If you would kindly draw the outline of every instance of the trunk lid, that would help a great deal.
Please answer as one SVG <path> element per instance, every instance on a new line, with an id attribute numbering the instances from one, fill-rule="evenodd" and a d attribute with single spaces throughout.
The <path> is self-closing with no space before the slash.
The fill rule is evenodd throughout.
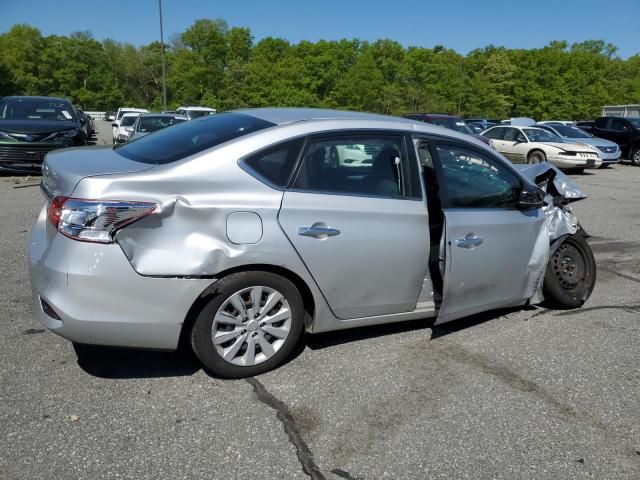
<path id="1" fill-rule="evenodd" d="M 70 196 L 80 180 L 86 177 L 115 174 L 140 172 L 157 166 L 128 159 L 116 153 L 111 146 L 93 147 L 79 147 L 54 151 L 47 154 L 42 169 L 42 189 L 49 198 L 59 195 Z"/>

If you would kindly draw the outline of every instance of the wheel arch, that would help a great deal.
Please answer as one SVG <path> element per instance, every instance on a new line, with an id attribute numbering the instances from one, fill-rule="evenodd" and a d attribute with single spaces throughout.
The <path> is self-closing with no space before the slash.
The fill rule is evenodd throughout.
<path id="1" fill-rule="evenodd" d="M 304 280 L 296 273 L 284 267 L 268 264 L 250 264 L 231 268 L 220 272 L 212 279 L 212 283 L 204 290 L 200 294 L 191 305 L 184 319 L 180 334 L 179 343 L 179 347 L 184 347 L 189 345 L 189 334 L 198 314 L 206 304 L 209 299 L 215 294 L 217 284 L 219 280 L 232 274 L 251 271 L 266 272 L 277 274 L 291 281 L 298 290 L 302 298 L 305 311 L 305 327 L 310 327 L 315 317 L 315 312 L 316 306 L 312 291 Z"/>
<path id="2" fill-rule="evenodd" d="M 526 157 L 527 164 L 528 162 L 529 157 L 532 153 L 539 152 L 543 154 L 545 158 L 545 160 L 548 159 L 548 156 L 546 152 L 542 148 L 538 147 L 534 147 L 534 148 L 527 152 Z"/>

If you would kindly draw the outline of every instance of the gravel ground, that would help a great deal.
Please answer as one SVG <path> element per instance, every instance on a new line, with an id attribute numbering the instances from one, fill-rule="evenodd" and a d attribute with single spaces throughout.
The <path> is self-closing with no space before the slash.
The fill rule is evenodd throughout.
<path id="1" fill-rule="evenodd" d="M 581 310 L 557 311 L 538 308 L 492 312 L 431 329 L 429 320 L 310 336 L 295 358 L 280 369 L 250 380 L 226 381 L 209 377 L 188 352 L 164 353 L 79 347 L 43 329 L 33 314 L 26 266 L 29 231 L 42 202 L 36 178 L 0 177 L 0 244 L 2 253 L 0 307 L 0 479 L 190 478 L 331 479 L 640 479 L 640 297 L 640 216 L 635 209 L 640 202 L 640 168 L 621 165 L 574 177 L 591 197 L 574 207 L 590 238 L 598 263 L 598 281 L 593 296 Z M 97 144 L 110 143 L 109 124 L 100 121 Z"/>

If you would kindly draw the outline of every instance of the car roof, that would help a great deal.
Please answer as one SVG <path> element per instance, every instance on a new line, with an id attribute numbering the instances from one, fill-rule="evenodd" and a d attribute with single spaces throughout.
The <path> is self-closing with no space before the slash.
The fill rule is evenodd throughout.
<path id="1" fill-rule="evenodd" d="M 210 107 L 198 106 L 181 106 L 176 110 L 183 110 L 204 111 L 211 111 L 216 112 L 216 109 Z"/>
<path id="2" fill-rule="evenodd" d="M 450 118 L 457 119 L 462 118 L 455 115 L 448 114 L 432 113 L 410 113 L 406 115 L 407 117 L 412 116 L 418 116 L 428 118 Z"/>
<path id="3" fill-rule="evenodd" d="M 148 112 L 148 110 L 146 109 L 137 108 L 133 107 L 121 107 L 117 110 L 119 111 L 126 110 L 134 112 Z"/>
<path id="4" fill-rule="evenodd" d="M 150 112 L 146 112 L 148 113 L 144 113 L 140 114 L 140 117 L 159 117 L 174 118 L 178 118 L 188 120 L 186 116 L 180 114 L 174 113 L 164 113 Z M 124 115 L 128 115 L 130 114 L 126 114 Z"/>
<path id="5" fill-rule="evenodd" d="M 139 112 L 128 112 L 124 114 L 123 114 L 121 118 L 128 117 L 136 116 L 137 117 L 141 115 L 141 113 Z"/>
<path id="6" fill-rule="evenodd" d="M 414 124 L 412 120 L 379 114 L 341 110 L 306 108 L 254 108 L 252 109 L 245 109 L 235 110 L 235 112 L 252 116 L 278 125 L 282 125 L 296 122 L 322 120 L 380 120 Z"/>
<path id="7" fill-rule="evenodd" d="M 43 100 L 47 100 L 64 101 L 70 103 L 72 103 L 67 98 L 61 97 L 38 96 L 23 96 L 16 95 L 12 96 L 5 96 L 1 98 L 0 99 L 3 100 L 15 100 L 24 99 Z"/>

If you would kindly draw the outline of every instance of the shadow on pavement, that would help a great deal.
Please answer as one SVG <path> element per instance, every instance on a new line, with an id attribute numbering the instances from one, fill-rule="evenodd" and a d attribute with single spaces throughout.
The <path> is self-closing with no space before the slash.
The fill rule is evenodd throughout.
<path id="1" fill-rule="evenodd" d="M 183 345 L 175 352 L 164 352 L 74 344 L 78 364 L 86 373 L 101 378 L 117 379 L 190 376 L 202 369 L 202 365 L 189 347 Z M 475 315 L 434 327 L 434 318 L 422 319 L 368 327 L 362 327 L 312 335 L 307 333 L 281 365 L 284 365 L 296 359 L 307 347 L 314 350 L 390 335 L 428 328 L 432 329 L 431 341 L 468 328 L 472 328 L 486 322 L 514 312 L 523 310 L 523 308 L 511 308 L 491 311 Z M 221 378 L 205 369 L 205 371 L 211 378 Z M 537 310 L 533 307 L 524 307 L 525 310 Z"/>
<path id="2" fill-rule="evenodd" d="M 164 352 L 105 347 L 90 345 L 74 344 L 78 365 L 88 374 L 102 378 L 143 378 L 189 376 L 199 371 L 202 367 L 195 355 L 188 349 L 180 349 L 175 352 Z"/>

